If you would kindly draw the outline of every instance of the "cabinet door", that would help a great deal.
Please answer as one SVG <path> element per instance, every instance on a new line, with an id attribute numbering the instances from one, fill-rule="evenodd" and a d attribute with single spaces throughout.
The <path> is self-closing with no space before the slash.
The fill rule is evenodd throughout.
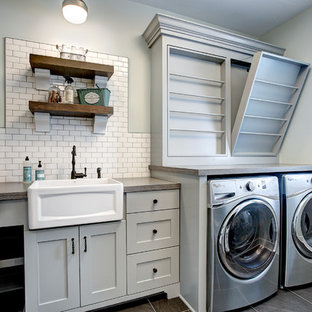
<path id="1" fill-rule="evenodd" d="M 32 312 L 36 311 L 45 312 L 53 312 L 62 311 L 74 308 L 80 306 L 79 295 L 79 258 L 78 227 L 72 227 L 70 228 L 58 229 L 29 232 L 26 233 L 26 242 L 27 246 L 25 254 L 26 296 L 26 312 Z"/>
<path id="2" fill-rule="evenodd" d="M 125 221 L 118 222 L 81 226 L 80 229 L 80 254 L 81 286 L 81 304 L 82 306 L 102 301 L 121 296 L 126 294 L 126 248 Z"/>

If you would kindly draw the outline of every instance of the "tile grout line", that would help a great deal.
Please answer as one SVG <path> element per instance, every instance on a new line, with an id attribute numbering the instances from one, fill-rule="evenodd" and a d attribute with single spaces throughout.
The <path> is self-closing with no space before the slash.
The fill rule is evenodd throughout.
<path id="1" fill-rule="evenodd" d="M 293 291 L 289 289 L 287 290 L 296 296 L 302 299 L 312 305 L 312 302 L 298 294 L 297 294 Z"/>
<path id="2" fill-rule="evenodd" d="M 152 308 L 153 312 L 157 312 L 150 301 L 148 297 L 147 300 L 148 302 Z"/>

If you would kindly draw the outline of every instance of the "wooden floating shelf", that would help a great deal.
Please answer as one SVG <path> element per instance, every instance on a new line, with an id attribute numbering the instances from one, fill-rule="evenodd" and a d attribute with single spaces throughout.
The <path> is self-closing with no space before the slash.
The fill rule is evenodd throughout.
<path id="1" fill-rule="evenodd" d="M 99 64 L 95 63 L 80 61 L 66 59 L 55 57 L 45 56 L 33 54 L 30 54 L 30 64 L 34 73 L 35 68 L 44 69 L 49 69 L 51 74 L 55 75 L 75 77 L 92 79 L 96 76 L 101 76 L 110 78 L 114 72 L 114 67 L 110 65 Z"/>
<path id="2" fill-rule="evenodd" d="M 38 112 L 43 113 L 49 113 L 50 115 L 57 116 L 81 117 L 91 118 L 95 116 L 106 116 L 110 117 L 113 113 L 113 107 L 107 106 L 84 105 L 80 104 L 53 103 L 41 102 L 29 101 L 29 108 L 32 113 Z"/>

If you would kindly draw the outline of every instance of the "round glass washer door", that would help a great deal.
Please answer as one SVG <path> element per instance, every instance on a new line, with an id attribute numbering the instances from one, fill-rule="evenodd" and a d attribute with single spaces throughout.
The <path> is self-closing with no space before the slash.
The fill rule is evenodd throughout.
<path id="1" fill-rule="evenodd" d="M 296 246 L 299 251 L 303 256 L 308 258 L 312 258 L 312 193 L 310 193 L 301 201 L 296 210 L 293 218 L 292 225 L 292 234 L 293 240 Z"/>
<path id="2" fill-rule="evenodd" d="M 250 279 L 255 277 L 265 270 L 270 264 L 276 252 L 278 237 L 277 233 L 278 229 L 276 216 L 273 209 L 269 204 L 262 200 L 252 199 L 243 202 L 236 206 L 228 215 L 222 225 L 218 238 L 218 252 L 222 264 L 229 273 L 238 278 L 243 279 Z"/>

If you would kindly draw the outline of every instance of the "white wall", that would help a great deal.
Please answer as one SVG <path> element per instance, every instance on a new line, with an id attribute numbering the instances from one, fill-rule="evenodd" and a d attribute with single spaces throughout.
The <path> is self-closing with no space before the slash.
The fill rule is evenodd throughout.
<path id="1" fill-rule="evenodd" d="M 312 143 L 311 134 L 312 106 L 311 102 L 312 96 L 312 76 L 311 73 L 308 77 L 303 91 L 295 112 L 280 153 L 280 163 L 312 164 Z M 312 64 L 312 42 L 311 38 L 312 24 L 312 8 L 305 11 L 299 15 L 277 28 L 261 37 L 261 40 L 286 48 L 285 56 Z"/>

